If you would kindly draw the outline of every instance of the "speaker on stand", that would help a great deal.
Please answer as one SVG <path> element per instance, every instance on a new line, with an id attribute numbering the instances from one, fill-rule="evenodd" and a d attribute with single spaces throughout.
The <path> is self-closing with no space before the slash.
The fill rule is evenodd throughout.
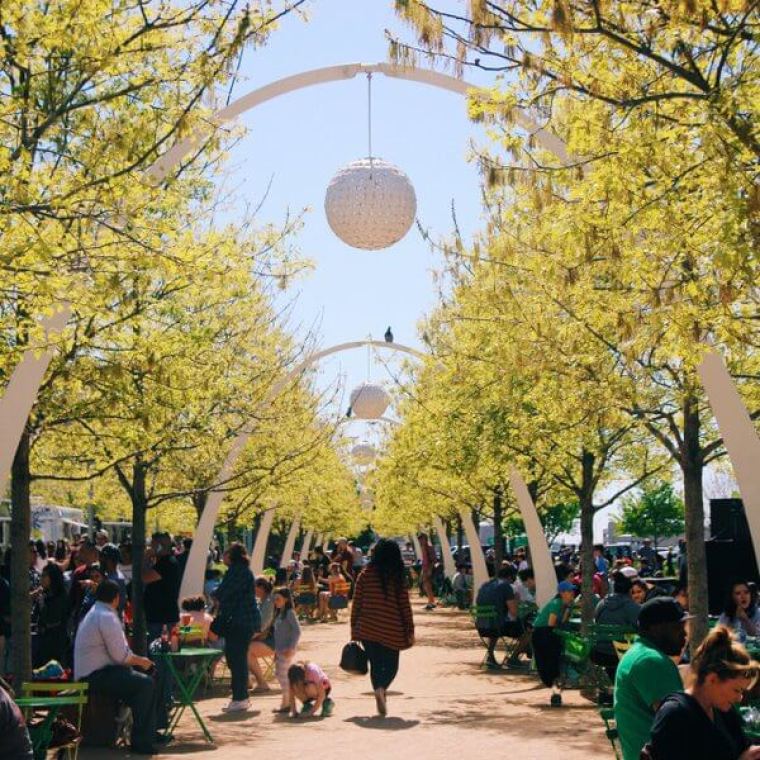
<path id="1" fill-rule="evenodd" d="M 760 576 L 748 524 L 741 499 L 711 499 L 710 504 L 711 528 L 712 538 L 705 543 L 708 587 L 708 604 L 710 614 L 716 615 L 722 612 L 727 600 L 731 584 L 739 580 L 757 583 Z"/>

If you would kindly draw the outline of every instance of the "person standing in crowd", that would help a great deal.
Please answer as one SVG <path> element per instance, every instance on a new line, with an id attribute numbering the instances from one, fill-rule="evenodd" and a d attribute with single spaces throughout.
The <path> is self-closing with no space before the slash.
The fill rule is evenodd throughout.
<path id="1" fill-rule="evenodd" d="M 349 582 L 353 582 L 355 577 L 353 571 L 353 555 L 348 546 L 347 538 L 338 538 L 336 544 L 335 548 L 331 555 L 331 561 L 339 564 L 342 573 Z"/>
<path id="2" fill-rule="evenodd" d="M 161 636 L 164 626 L 170 628 L 179 621 L 179 608 L 178 601 L 180 586 L 179 571 L 177 561 L 172 552 L 171 537 L 166 532 L 158 532 L 153 534 L 150 548 L 145 551 L 145 562 L 142 573 L 142 580 L 145 585 L 144 594 L 144 607 L 148 633 L 148 640 L 152 641 Z"/>
<path id="3" fill-rule="evenodd" d="M 79 621 L 81 606 L 87 590 L 87 584 L 83 583 L 89 578 L 89 569 L 92 564 L 99 561 L 99 552 L 95 545 L 90 539 L 86 538 L 79 545 L 76 551 L 76 567 L 72 570 L 69 592 L 70 609 L 75 620 Z"/>
<path id="4" fill-rule="evenodd" d="M 760 760 L 760 746 L 752 747 L 744 734 L 741 716 L 734 708 L 757 680 L 760 664 L 752 660 L 744 648 L 734 641 L 729 630 L 723 626 L 719 626 L 710 632 L 695 653 L 691 666 L 694 682 L 685 692 L 677 692 L 664 698 L 655 717 L 651 732 L 651 741 L 645 750 L 653 760 Z"/>
<path id="5" fill-rule="evenodd" d="M 217 617 L 222 623 L 223 629 L 220 633 L 224 638 L 225 644 L 224 653 L 231 675 L 232 700 L 221 710 L 227 712 L 247 711 L 250 706 L 248 691 L 248 663 L 247 656 L 249 643 L 253 634 L 260 630 L 261 622 L 254 592 L 254 577 L 249 568 L 249 560 L 244 546 L 238 542 L 233 542 L 222 556 L 227 570 L 221 583 L 213 594 L 219 603 Z"/>
<path id="6" fill-rule="evenodd" d="M 287 713 L 290 708 L 290 698 L 288 672 L 294 658 L 301 633 L 300 626 L 294 610 L 292 595 L 289 587 L 275 589 L 273 597 L 275 610 L 274 621 L 274 637 L 275 673 L 282 691 L 280 708 L 273 711 L 277 713 Z"/>
<path id="7" fill-rule="evenodd" d="M 657 597 L 643 604 L 639 613 L 638 626 L 640 637 L 622 658 L 618 666 L 615 681 L 614 707 L 616 723 L 625 760 L 639 760 L 640 753 L 649 738 L 655 715 L 666 695 L 683 690 L 682 680 L 673 659 L 681 654 L 686 642 L 685 622 L 688 618 L 679 604 L 669 597 Z"/>
<path id="8" fill-rule="evenodd" d="M 135 655 L 130 649 L 116 611 L 119 603 L 119 589 L 117 584 L 105 579 L 99 586 L 96 593 L 96 603 L 81 623 L 76 635 L 74 653 L 74 674 L 75 680 L 88 682 L 91 696 L 102 694 L 124 701 L 132 709 L 133 721 L 131 737 L 131 750 L 138 754 L 155 754 L 156 735 L 154 709 L 154 685 L 151 677 L 133 670 L 133 666 L 145 671 L 152 670 L 153 664 L 148 658 Z"/>
<path id="9" fill-rule="evenodd" d="M 248 664 L 249 670 L 256 680 L 255 692 L 265 692 L 270 690 L 259 662 L 260 657 L 274 657 L 274 617 L 275 611 L 272 593 L 273 585 L 267 577 L 262 576 L 255 579 L 255 593 L 258 604 L 260 619 L 260 630 L 252 637 L 248 650 Z"/>
<path id="10" fill-rule="evenodd" d="M 465 573 L 465 566 L 462 562 L 456 565 L 456 571 L 451 581 L 453 594 L 456 600 L 457 609 L 463 610 L 469 608 L 468 600 L 469 594 L 467 586 L 467 579 Z"/>
<path id="11" fill-rule="evenodd" d="M 96 531 L 95 536 L 95 542 L 96 546 L 100 549 L 109 543 L 109 535 L 107 531 L 102 529 Z"/>
<path id="12" fill-rule="evenodd" d="M 68 664 L 70 643 L 67 628 L 69 617 L 69 600 L 65 588 L 62 570 L 55 562 L 47 564 L 41 575 L 41 581 L 43 592 L 39 598 L 40 606 L 38 621 L 38 630 L 33 667 L 41 667 L 51 660 L 56 660 L 64 666 Z"/>
<path id="13" fill-rule="evenodd" d="M 557 683 L 560 673 L 560 658 L 562 650 L 562 642 L 555 632 L 556 628 L 566 622 L 570 615 L 575 598 L 576 586 L 567 580 L 563 580 L 558 583 L 556 596 L 551 599 L 538 613 L 535 619 L 532 637 L 532 641 L 536 665 L 541 679 L 545 686 L 553 688 L 549 703 L 554 707 L 562 706 L 561 692 Z"/>
<path id="14" fill-rule="evenodd" d="M 436 602 L 433 587 L 433 571 L 436 560 L 435 550 L 430 542 L 427 534 L 423 532 L 418 535 L 421 551 L 421 584 L 423 592 L 426 594 L 428 601 L 425 608 L 427 610 L 433 610 L 436 606 Z"/>
<path id="15" fill-rule="evenodd" d="M 606 577 L 609 570 L 609 563 L 604 554 L 604 548 L 602 544 L 598 544 L 593 547 L 594 564 L 596 572 L 597 572 Z"/>
<path id="16" fill-rule="evenodd" d="M 752 637 L 757 636 L 760 631 L 760 609 L 755 603 L 748 583 L 742 581 L 733 583 L 725 605 L 724 610 L 719 619 L 719 624 L 731 628 L 743 641 L 748 636 Z"/>
<path id="17" fill-rule="evenodd" d="M 100 561 L 101 571 L 104 577 L 115 582 L 119 586 L 120 592 L 120 599 L 118 611 L 119 615 L 122 616 L 127 602 L 127 585 L 126 580 L 118 568 L 120 561 L 120 553 L 118 547 L 113 544 L 106 544 L 101 548 L 100 555 Z"/>
<path id="18" fill-rule="evenodd" d="M 414 624 L 408 590 L 404 584 L 405 570 L 399 547 L 395 541 L 380 539 L 373 549 L 370 561 L 357 580 L 351 613 L 351 638 L 355 641 L 361 641 L 369 659 L 371 681 L 375 696 L 378 714 L 384 717 L 387 713 L 387 690 L 398 672 L 400 651 L 410 648 L 414 643 Z"/>
<path id="19" fill-rule="evenodd" d="M 182 579 L 192 546 L 193 540 L 192 538 L 187 537 L 182 539 L 182 551 L 176 555 L 179 571 L 180 581 Z"/>

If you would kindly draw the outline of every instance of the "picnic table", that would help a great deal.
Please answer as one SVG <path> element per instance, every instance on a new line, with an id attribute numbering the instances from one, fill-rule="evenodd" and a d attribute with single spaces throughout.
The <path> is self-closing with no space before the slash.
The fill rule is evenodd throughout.
<path id="1" fill-rule="evenodd" d="M 174 694 L 173 703 L 170 713 L 166 735 L 172 736 L 185 710 L 190 708 L 207 741 L 212 744 L 214 741 L 195 705 L 194 697 L 200 683 L 213 661 L 220 656 L 220 650 L 197 647 L 184 647 L 176 652 L 157 652 L 152 655 L 155 659 L 164 661 L 172 678 L 176 683 L 177 689 Z M 192 663 L 200 664 L 200 667 L 192 668 L 186 666 Z"/>
<path id="2" fill-rule="evenodd" d="M 15 699 L 16 704 L 21 708 L 27 718 L 27 722 L 35 760 L 44 759 L 53 736 L 52 731 L 53 724 L 61 708 L 82 704 L 82 697 L 79 693 L 69 695 L 47 696 L 23 696 Z M 45 710 L 47 714 L 44 720 L 36 725 L 30 725 L 28 719 L 29 714 L 36 710 Z"/>

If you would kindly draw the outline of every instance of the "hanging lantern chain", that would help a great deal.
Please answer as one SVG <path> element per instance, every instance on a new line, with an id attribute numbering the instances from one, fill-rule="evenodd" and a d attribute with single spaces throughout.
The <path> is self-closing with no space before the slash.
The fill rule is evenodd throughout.
<path id="1" fill-rule="evenodd" d="M 368 155 L 371 167 L 372 163 L 372 90 L 372 74 L 370 71 L 367 75 L 368 89 L 367 93 L 368 101 Z"/>

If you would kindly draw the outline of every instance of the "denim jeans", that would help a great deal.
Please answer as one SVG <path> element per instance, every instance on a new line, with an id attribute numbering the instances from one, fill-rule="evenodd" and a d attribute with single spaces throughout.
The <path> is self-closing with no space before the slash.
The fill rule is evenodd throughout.
<path id="1" fill-rule="evenodd" d="M 225 643 L 224 654 L 231 673 L 232 700 L 239 701 L 248 699 L 248 665 L 247 654 L 252 632 L 248 627 L 230 626 L 225 632 Z"/>
<path id="2" fill-rule="evenodd" d="M 363 640 L 362 644 L 367 654 L 370 667 L 370 676 L 373 689 L 382 688 L 387 689 L 394 679 L 397 674 L 399 665 L 399 650 L 389 648 L 379 643 L 370 641 Z"/>
<path id="3" fill-rule="evenodd" d="M 153 745 L 155 737 L 154 686 L 152 678 L 146 674 L 140 673 L 127 666 L 111 665 L 92 673 L 84 679 L 89 683 L 90 694 L 102 694 L 114 697 L 126 703 L 132 709 L 133 723 L 131 741 L 133 747 L 146 748 Z"/>

